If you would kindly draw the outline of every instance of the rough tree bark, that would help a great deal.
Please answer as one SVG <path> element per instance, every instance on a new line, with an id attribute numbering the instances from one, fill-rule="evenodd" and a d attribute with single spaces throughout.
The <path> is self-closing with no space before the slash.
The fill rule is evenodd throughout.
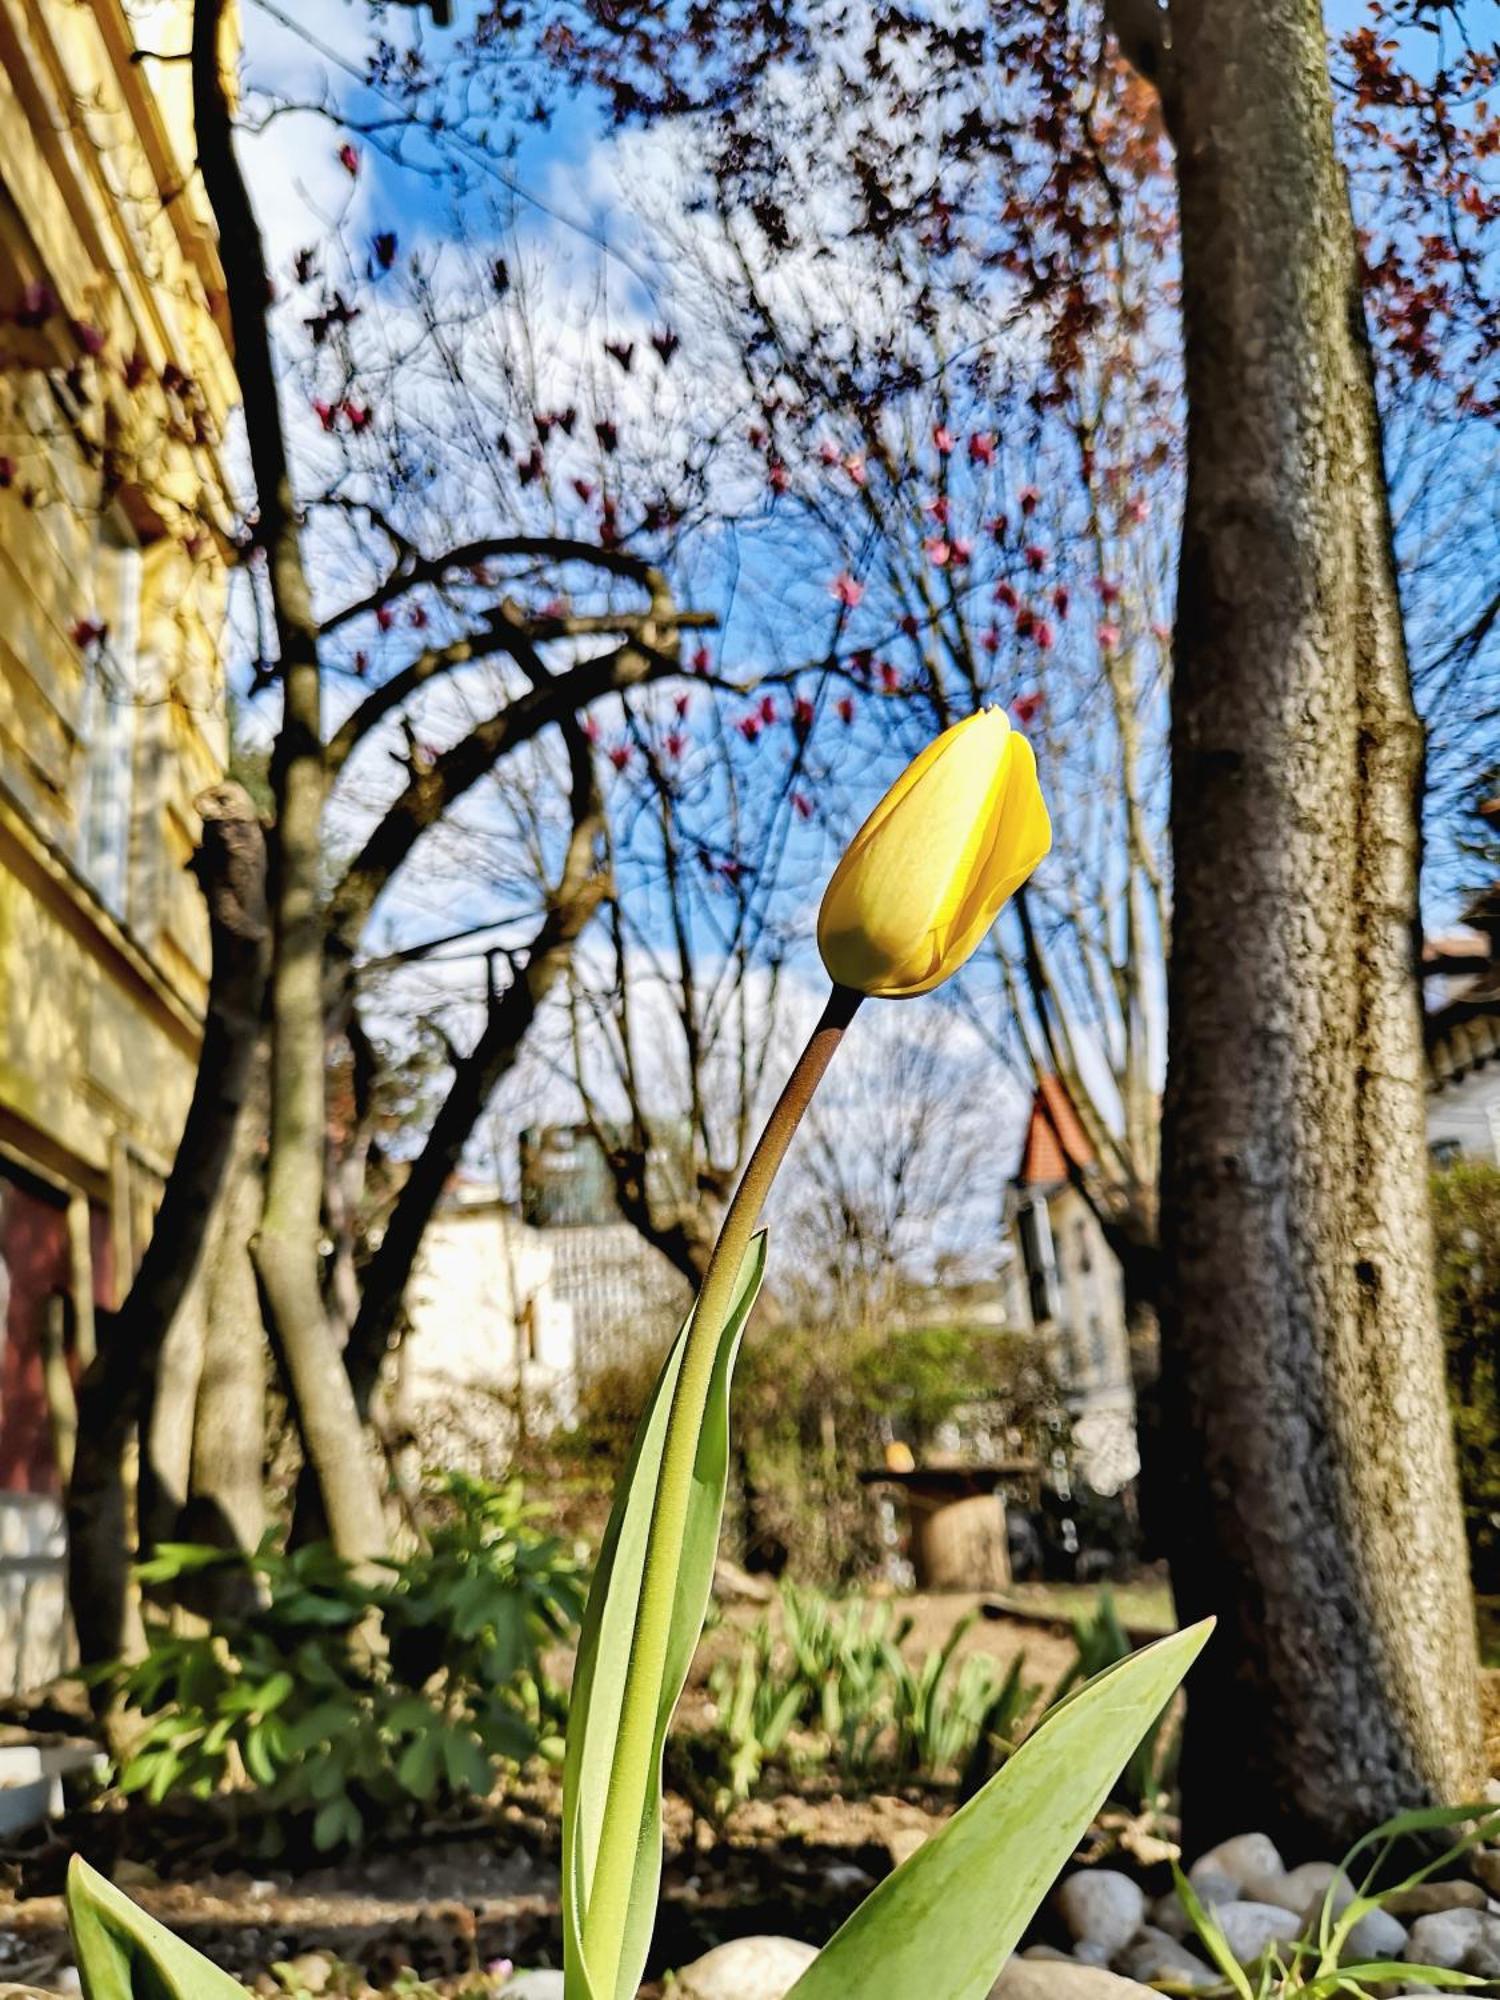
<path id="1" fill-rule="evenodd" d="M 1475 1794 L 1479 1780 L 1474 1628 L 1433 1299 L 1425 1179 L 1422 1049 L 1415 959 L 1421 733 L 1413 708 L 1391 552 L 1384 471 L 1347 190 L 1336 158 L 1323 20 L 1318 0 L 1175 0 L 1168 16 L 1131 8 L 1141 33 L 1171 26 L 1155 51 L 1132 50 L 1161 80 L 1180 186 L 1189 454 L 1172 702 L 1172 830 L 1175 888 L 1163 1166 L 1163 1345 L 1178 1473 L 1172 1573 L 1181 1613 L 1221 1621 L 1192 1679 L 1182 1778 L 1190 1843 L 1252 1824 L 1282 1837 L 1291 1855 L 1329 1853 L 1397 1808 Z"/>
<path id="2" fill-rule="evenodd" d="M 97 1353 L 79 1385 L 77 1449 L 67 1499 L 70 1601 L 84 1664 L 118 1656 L 126 1636 L 130 1544 L 126 1457 L 133 1434 L 150 1410 L 162 1346 L 194 1277 L 251 1075 L 266 977 L 265 842 L 252 803 L 239 786 L 225 782 L 199 798 L 204 833 L 194 865 L 207 899 L 212 935 L 212 971 L 202 1050 L 184 1130 L 146 1251 L 121 1308 L 96 1317 Z"/>
<path id="3" fill-rule="evenodd" d="M 355 1562 L 381 1553 L 386 1540 L 380 1490 L 341 1355 L 323 1305 L 319 1251 L 324 1177 L 326 1049 L 323 1004 L 322 822 L 326 787 L 317 624 L 301 544 L 301 532 L 283 434 L 265 311 L 270 289 L 261 237 L 236 154 L 220 48 L 223 0 L 195 0 L 191 67 L 199 167 L 218 229 L 258 510 L 256 537 L 270 580 L 283 708 L 270 768 L 275 807 L 271 891 L 273 952 L 270 985 L 271 1094 L 265 1198 L 253 1255 L 268 1335 L 285 1379 L 304 1447 L 317 1476 L 333 1543 L 340 1554 Z"/>

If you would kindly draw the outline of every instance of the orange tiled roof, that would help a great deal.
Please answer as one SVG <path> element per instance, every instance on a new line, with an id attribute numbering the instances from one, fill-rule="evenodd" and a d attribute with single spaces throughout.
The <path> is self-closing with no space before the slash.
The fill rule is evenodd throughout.
<path id="1" fill-rule="evenodd" d="M 1043 1075 L 1034 1096 L 1021 1162 L 1015 1178 L 1017 1185 L 1038 1187 L 1058 1185 L 1068 1180 L 1071 1168 L 1086 1168 L 1094 1163 L 1095 1155 L 1065 1087 L 1056 1074 Z"/>

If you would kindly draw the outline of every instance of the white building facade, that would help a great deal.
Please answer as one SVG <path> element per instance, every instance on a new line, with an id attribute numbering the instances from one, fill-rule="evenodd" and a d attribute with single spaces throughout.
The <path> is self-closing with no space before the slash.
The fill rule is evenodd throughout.
<path id="1" fill-rule="evenodd" d="M 1020 1163 L 1007 1198 L 1007 1228 L 1014 1254 L 1017 1321 L 1047 1338 L 1071 1414 L 1077 1470 L 1096 1492 L 1113 1495 L 1138 1474 L 1139 1460 L 1122 1276 L 1089 1199 L 1076 1183 L 1094 1172 L 1093 1154 L 1071 1102 L 1057 1078 L 1044 1078 L 1036 1091 Z"/>

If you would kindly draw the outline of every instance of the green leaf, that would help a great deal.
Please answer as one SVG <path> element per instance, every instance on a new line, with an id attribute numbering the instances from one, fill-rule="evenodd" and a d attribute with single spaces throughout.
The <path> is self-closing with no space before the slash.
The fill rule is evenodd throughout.
<path id="1" fill-rule="evenodd" d="M 660 1691 L 651 1782 L 642 1804 L 629 1911 L 616 1982 L 608 1991 L 595 1986 L 584 1957 L 583 1936 L 619 1727 L 621 1707 L 663 1454 L 691 1316 L 672 1345 L 620 1483 L 585 1611 L 573 1684 L 564 1774 L 563 1897 L 567 2000 L 632 2000 L 644 1967 L 655 1918 L 661 1871 L 661 1755 L 666 1733 L 698 1641 L 709 1599 L 727 1481 L 730 1378 L 742 1334 L 764 1276 L 766 1245 L 764 1233 L 755 1236 L 738 1274 L 735 1298 L 720 1340 L 699 1438 L 665 1669 Z"/>
<path id="2" fill-rule="evenodd" d="M 227 1551 L 216 1546 L 162 1542 L 155 1545 L 152 1557 L 136 1565 L 134 1573 L 138 1580 L 145 1583 L 166 1582 L 214 1568 L 243 1565 L 245 1558 L 237 1551 Z"/>
<path id="3" fill-rule="evenodd" d="M 430 1799 L 435 1791 L 443 1765 L 443 1748 L 440 1728 L 434 1716 L 427 1732 L 413 1737 L 400 1756 L 396 1768 L 396 1779 L 408 1793 L 421 1800 Z"/>
<path id="4" fill-rule="evenodd" d="M 312 1764 L 307 1783 L 309 1797 L 315 1802 L 322 1803 L 339 1796 L 346 1790 L 349 1776 L 346 1759 L 338 1745 L 333 1745 Z"/>
<path id="5" fill-rule="evenodd" d="M 1482 1976 L 1454 1971 L 1450 1969 L 1403 1961 L 1386 1960 L 1354 1963 L 1343 1967 L 1336 1972 L 1308 1981 L 1302 1990 L 1308 2000 L 1319 2000 L 1319 1996 L 1352 1987 L 1399 1982 L 1404 1986 L 1412 1984 L 1437 1988 L 1463 1989 L 1493 1984 Z"/>
<path id="6" fill-rule="evenodd" d="M 343 1795 L 327 1802 L 315 1817 L 312 1836 L 314 1847 L 321 1852 L 326 1852 L 343 1842 L 352 1845 L 357 1843 L 363 1831 L 363 1818 L 351 1800 Z"/>
<path id="7" fill-rule="evenodd" d="M 448 1783 L 454 1791 L 466 1790 L 481 1799 L 487 1797 L 493 1786 L 495 1774 L 490 1760 L 473 1736 L 449 1729 L 442 1739 L 442 1752 Z"/>
<path id="8" fill-rule="evenodd" d="M 333 1743 L 350 1724 L 353 1705 L 346 1694 L 318 1703 L 288 1729 L 286 1741 L 289 1754 L 299 1756 L 319 1744 Z"/>
<path id="9" fill-rule="evenodd" d="M 1351 1980 L 1360 1986 L 1368 1984 L 1388 1984 L 1399 1979 L 1403 1986 L 1488 1986 L 1495 1983 L 1476 1972 L 1454 1972 L 1450 1966 L 1411 1966 L 1402 1958 L 1373 1958 L 1356 1966 L 1341 1966 L 1338 1976 L 1343 1983 Z M 1311 1992 L 1318 1983 L 1310 1980 L 1305 1992 Z"/>
<path id="10" fill-rule="evenodd" d="M 1252 1990 L 1247 1975 L 1234 1955 L 1224 1931 L 1211 1906 L 1206 1906 L 1180 1867 L 1173 1862 L 1173 1875 L 1177 1896 L 1205 1947 L 1219 1969 L 1241 2000 L 1252 2000 Z"/>
<path id="11" fill-rule="evenodd" d="M 504 1686 L 519 1672 L 526 1660 L 527 1648 L 523 1609 L 519 1599 L 510 1593 L 498 1598 L 493 1606 L 494 1641 L 481 1664 L 484 1681 L 491 1686 Z"/>
<path id="12" fill-rule="evenodd" d="M 394 1703 L 384 1718 L 385 1725 L 390 1729 L 401 1734 L 425 1734 L 433 1727 L 437 1718 L 434 1704 L 421 1695 L 409 1695 L 401 1698 Z"/>
<path id="13" fill-rule="evenodd" d="M 476 1722 L 484 1747 L 492 1756 L 502 1758 L 516 1765 L 522 1765 L 539 1748 L 533 1730 L 524 1718 L 493 1702 L 477 1715 Z"/>
<path id="14" fill-rule="evenodd" d="M 982 2000 L 1060 1870 L 1072 1855 L 1131 1752 L 1169 1700 L 1212 1628 L 1206 1622 L 1166 1638 L 1108 1669 L 1039 1726 L 981 1791 L 872 1893 L 795 1983 L 789 2000 L 849 2000 L 849 1996 L 921 1992 L 925 2000 Z"/>
<path id="15" fill-rule="evenodd" d="M 242 1748 L 243 1759 L 249 1775 L 259 1785 L 268 1786 L 276 1782 L 277 1768 L 271 1756 L 264 1724 L 255 1724 L 247 1731 Z"/>
<path id="16" fill-rule="evenodd" d="M 139 1908 L 76 1854 L 69 1864 L 66 1897 L 68 1919 L 85 2000 L 245 2000 L 245 1991 L 228 1975 Z"/>

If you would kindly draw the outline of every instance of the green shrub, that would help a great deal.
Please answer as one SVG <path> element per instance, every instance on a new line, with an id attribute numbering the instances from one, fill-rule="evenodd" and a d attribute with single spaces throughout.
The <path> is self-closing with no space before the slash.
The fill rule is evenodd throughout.
<path id="1" fill-rule="evenodd" d="M 138 1712 L 145 1724 L 117 1773 L 119 1788 L 157 1803 L 177 1793 L 205 1799 L 220 1791 L 255 1788 L 270 1843 L 301 1818 L 319 1850 L 357 1843 L 374 1823 L 410 1816 L 464 1793 L 483 1799 L 493 1789 L 501 1766 L 561 1754 L 564 1702 L 542 1672 L 541 1648 L 571 1636 L 581 1612 L 585 1580 L 574 1558 L 540 1528 L 517 1483 L 495 1487 L 452 1473 L 432 1488 L 434 1519 L 417 1550 L 362 1577 L 324 1545 L 284 1554 L 268 1543 L 250 1559 L 195 1545 L 163 1545 L 140 1571 L 145 1582 L 169 1582 L 213 1568 L 242 1567 L 250 1587 L 234 1595 L 242 1606 L 195 1635 L 155 1627 L 144 1659 L 113 1665 L 98 1676 L 124 1708 Z"/>
<path id="2" fill-rule="evenodd" d="M 1432 1175 L 1437 1287 L 1465 1517 L 1476 1591 L 1488 1596 L 1500 1595 L 1500 1168 L 1477 1161 L 1460 1163 Z"/>
<path id="3" fill-rule="evenodd" d="M 1048 1459 L 1066 1434 L 1066 1410 L 1044 1342 L 1029 1334 L 953 1326 L 850 1329 L 779 1324 L 774 1339 L 749 1343 L 740 1362 L 727 1546 L 743 1562 L 813 1580 L 826 1589 L 856 1588 L 882 1571 L 888 1561 L 877 1506 L 858 1475 L 883 1463 L 887 1443 L 897 1436 L 921 1459 L 944 1424 L 985 1430 L 1005 1457 Z M 644 1353 L 591 1377 L 583 1386 L 575 1429 L 551 1443 L 565 1476 L 604 1494 L 627 1462 L 637 1423 L 655 1383 L 656 1361 Z"/>

